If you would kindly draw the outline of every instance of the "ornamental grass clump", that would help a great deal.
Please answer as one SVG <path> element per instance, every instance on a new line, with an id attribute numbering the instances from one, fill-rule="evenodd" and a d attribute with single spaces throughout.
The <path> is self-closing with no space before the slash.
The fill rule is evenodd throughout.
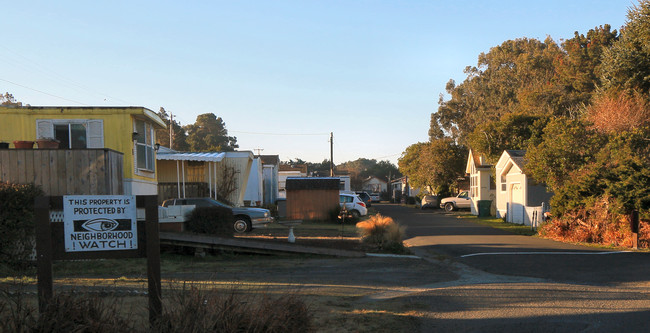
<path id="1" fill-rule="evenodd" d="M 377 214 L 364 221 L 357 223 L 356 226 L 362 242 L 372 247 L 376 250 L 384 252 L 399 253 L 403 253 L 408 252 L 404 246 L 403 241 L 405 233 L 404 228 L 397 223 L 391 218 Z"/>

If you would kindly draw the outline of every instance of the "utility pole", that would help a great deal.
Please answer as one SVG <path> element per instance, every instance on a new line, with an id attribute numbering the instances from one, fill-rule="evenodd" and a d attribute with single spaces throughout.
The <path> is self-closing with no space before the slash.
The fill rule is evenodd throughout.
<path id="1" fill-rule="evenodd" d="M 169 147 L 172 151 L 173 149 L 173 115 L 170 111 L 169 131 Z"/>
<path id="2" fill-rule="evenodd" d="M 333 132 L 331 132 L 330 135 L 330 177 L 332 177 L 334 176 L 334 172 L 333 155 Z"/>

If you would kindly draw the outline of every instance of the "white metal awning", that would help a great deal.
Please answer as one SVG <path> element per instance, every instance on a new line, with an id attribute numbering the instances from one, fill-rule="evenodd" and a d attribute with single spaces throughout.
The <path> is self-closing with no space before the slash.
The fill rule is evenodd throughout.
<path id="1" fill-rule="evenodd" d="M 193 161 L 216 162 L 221 162 L 225 156 L 225 152 L 183 152 L 167 153 L 163 153 L 159 152 L 156 156 L 157 160 L 187 161 Z"/>

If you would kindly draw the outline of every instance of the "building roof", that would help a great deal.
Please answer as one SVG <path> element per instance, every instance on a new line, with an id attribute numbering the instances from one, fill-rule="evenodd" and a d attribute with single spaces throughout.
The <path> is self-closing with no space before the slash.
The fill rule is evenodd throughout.
<path id="1" fill-rule="evenodd" d="M 506 151 L 510 157 L 514 164 L 518 166 L 520 170 L 523 170 L 524 165 L 526 164 L 525 155 L 526 151 L 524 150 L 506 150 Z"/>
<path id="2" fill-rule="evenodd" d="M 279 160 L 279 155 L 261 155 L 260 157 L 263 165 L 279 165 L 280 159 Z"/>
<path id="3" fill-rule="evenodd" d="M 27 114 L 31 112 L 33 114 L 62 114 L 85 115 L 94 113 L 111 115 L 118 114 L 129 114 L 137 117 L 149 119 L 159 128 L 167 128 L 167 126 L 163 120 L 154 112 L 147 108 L 139 106 L 24 106 L 20 107 L 0 107 L 0 113 L 10 113 L 10 114 L 18 112 Z"/>
<path id="4" fill-rule="evenodd" d="M 286 191 L 295 190 L 334 190 L 338 191 L 339 187 L 340 181 L 338 177 L 288 177 L 286 181 Z"/>

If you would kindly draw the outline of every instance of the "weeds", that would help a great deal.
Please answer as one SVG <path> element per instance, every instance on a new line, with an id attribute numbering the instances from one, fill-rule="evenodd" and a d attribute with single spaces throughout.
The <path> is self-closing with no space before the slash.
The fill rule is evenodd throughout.
<path id="1" fill-rule="evenodd" d="M 356 226 L 362 242 L 374 247 L 380 251 L 386 251 L 392 253 L 404 253 L 408 252 L 403 244 L 403 240 L 405 233 L 404 228 L 390 218 L 377 214 L 364 221 L 357 223 Z"/>
<path id="2" fill-rule="evenodd" d="M 170 291 L 171 295 L 164 300 L 163 313 L 159 321 L 152 326 L 143 315 L 136 317 L 137 313 L 143 314 L 147 312 L 142 301 L 125 308 L 123 298 L 112 295 L 107 296 L 94 293 L 61 292 L 56 294 L 40 314 L 36 309 L 35 296 L 29 297 L 22 284 L 15 284 L 0 293 L 0 332 L 170 332 L 297 332 L 312 332 L 312 318 L 310 309 L 297 295 L 291 294 L 273 298 L 266 293 L 256 295 L 243 293 L 235 288 L 225 291 L 185 285 L 181 290 Z"/>

